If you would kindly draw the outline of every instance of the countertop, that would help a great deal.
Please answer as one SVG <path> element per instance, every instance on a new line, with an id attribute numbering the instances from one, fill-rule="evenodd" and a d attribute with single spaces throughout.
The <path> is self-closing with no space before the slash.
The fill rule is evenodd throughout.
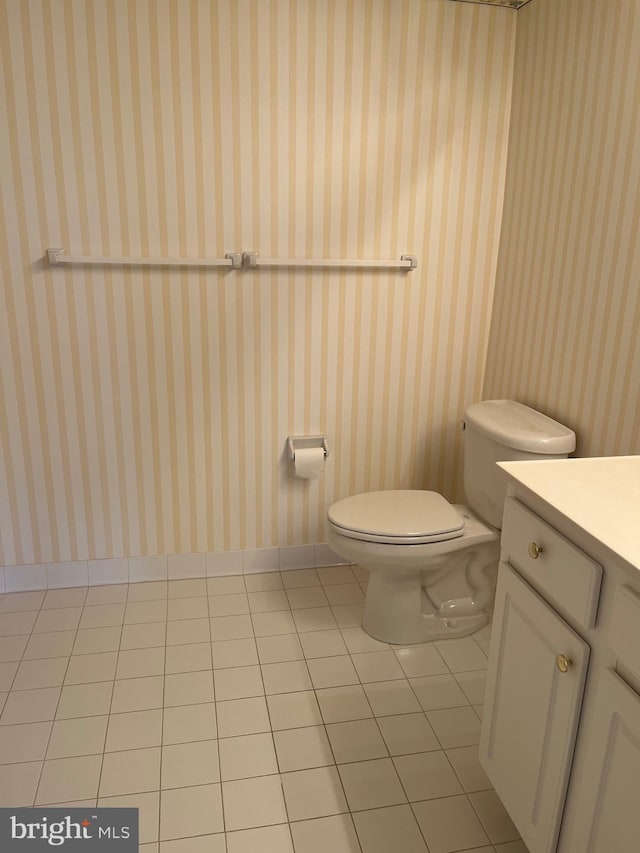
<path id="1" fill-rule="evenodd" d="M 574 458 L 554 460 L 499 462 L 499 466 L 509 475 L 633 566 L 640 569 L 640 456 L 619 456 L 615 457 Z"/>

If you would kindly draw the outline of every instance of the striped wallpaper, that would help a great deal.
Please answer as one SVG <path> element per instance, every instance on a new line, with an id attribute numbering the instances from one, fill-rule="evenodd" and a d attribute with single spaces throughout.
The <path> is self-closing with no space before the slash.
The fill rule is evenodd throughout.
<path id="1" fill-rule="evenodd" d="M 548 412 L 574 428 L 578 436 L 578 456 L 639 454 L 640 444 L 640 4 L 635 0 L 535 0 L 517 13 L 517 42 L 505 206 L 484 397 L 514 397 Z"/>
<path id="2" fill-rule="evenodd" d="M 121 556 L 201 552 L 323 542 L 326 507 L 334 500 L 364 488 L 430 486 L 454 497 L 460 485 L 458 421 L 466 405 L 480 397 L 500 230 L 516 15 L 508 10 L 442 0 L 86 0 L 0 0 L 1 99 L 7 120 L 0 121 L 0 359 L 0 564 L 15 565 Z M 77 254 L 218 257 L 229 251 L 256 250 L 266 257 L 419 257 L 419 269 L 410 273 L 143 270 L 99 267 L 49 268 L 42 256 L 51 245 Z M 325 432 L 333 454 L 321 482 L 290 480 L 283 457 L 286 435 Z"/>

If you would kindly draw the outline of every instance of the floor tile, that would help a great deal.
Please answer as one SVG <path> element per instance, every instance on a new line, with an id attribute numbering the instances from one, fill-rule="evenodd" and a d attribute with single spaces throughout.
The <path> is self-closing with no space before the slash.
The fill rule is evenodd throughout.
<path id="1" fill-rule="evenodd" d="M 216 711 L 214 702 L 193 705 L 165 708 L 163 714 L 163 744 L 171 744 L 195 741 L 209 740 L 217 737 Z"/>
<path id="2" fill-rule="evenodd" d="M 427 717 L 443 748 L 451 748 L 479 744 L 481 724 L 473 709 L 468 708 L 452 708 L 427 712 Z"/>
<path id="3" fill-rule="evenodd" d="M 356 581 L 351 583 L 336 584 L 325 586 L 325 593 L 331 605 L 337 605 L 356 604 L 364 601 L 364 594 L 360 586 Z"/>
<path id="4" fill-rule="evenodd" d="M 315 608 L 322 607 L 328 605 L 328 600 L 323 588 L 319 585 L 315 587 L 286 588 L 286 596 L 292 609 Z"/>
<path id="5" fill-rule="evenodd" d="M 306 662 L 301 660 L 261 665 L 261 669 L 265 692 L 267 695 L 300 691 L 312 689 L 313 685 L 309 675 Z"/>
<path id="6" fill-rule="evenodd" d="M 284 803 L 280 779 L 279 775 L 273 775 L 226 782 L 222 783 L 224 809 L 225 829 L 230 831 L 283 823 L 287 821 L 287 814 Z"/>
<path id="7" fill-rule="evenodd" d="M 214 701 L 213 675 L 211 671 L 199 671 L 197 672 L 173 674 L 165 676 L 164 706 L 166 707 Z"/>
<path id="8" fill-rule="evenodd" d="M 371 719 L 328 724 L 326 728 L 336 762 L 340 764 L 355 761 L 387 757 L 388 753 L 385 743 L 375 720 Z"/>
<path id="9" fill-rule="evenodd" d="M 519 840 L 519 835 L 509 816 L 494 790 L 487 790 L 469 794 L 469 798 L 474 809 L 491 841 L 495 844 L 504 843 Z"/>
<path id="10" fill-rule="evenodd" d="M 173 598 L 169 597 L 168 604 L 167 617 L 168 621 L 188 620 L 192 619 L 209 618 L 209 610 L 207 596 L 192 598 Z"/>
<path id="11" fill-rule="evenodd" d="M 44 763 L 35 801 L 36 805 L 67 802 L 84 799 L 95 799 L 97 795 L 102 761 L 102 756 L 98 755 L 76 757 L 48 760 Z"/>
<path id="12" fill-rule="evenodd" d="M 167 616 L 167 599 L 156 599 L 147 601 L 127 601 L 124 617 L 124 624 L 134 624 L 165 621 Z"/>
<path id="13" fill-rule="evenodd" d="M 275 731 L 273 735 L 280 771 L 285 772 L 330 765 L 335 763 L 331 748 L 324 726 L 312 726 L 285 730 Z"/>
<path id="14" fill-rule="evenodd" d="M 245 579 L 241 574 L 236 576 L 216 577 L 210 577 L 206 579 L 207 595 L 242 594 L 245 592 Z M 261 574 L 255 577 L 262 577 Z M 246 589 L 250 588 L 247 585 Z"/>
<path id="15" fill-rule="evenodd" d="M 282 774 L 282 784 L 290 821 L 302 820 L 348 812 L 347 804 L 335 765 L 291 772 Z"/>
<path id="16" fill-rule="evenodd" d="M 316 658 L 307 661 L 309 670 L 313 684 L 316 689 L 358 684 L 359 680 L 350 655 Z"/>
<path id="17" fill-rule="evenodd" d="M 283 611 L 278 611 L 252 614 L 251 619 L 256 637 L 290 634 L 296 634 L 296 627 L 292 613 L 288 610 Z"/>
<path id="18" fill-rule="evenodd" d="M 56 709 L 62 688 L 58 687 L 21 691 L 12 691 L 8 696 L 0 717 L 0 725 L 6 725 L 53 720 L 55 716 Z"/>
<path id="19" fill-rule="evenodd" d="M 31 612 L 4 612 L 0 621 L 0 637 L 3 637 L 26 634 L 30 634 L 39 615 L 37 611 Z M 71 629 L 75 629 L 78 624 L 66 624 L 63 628 L 49 627 L 49 623 L 45 623 L 44 631 Z M 78 611 L 78 622 L 80 611 Z"/>
<path id="20" fill-rule="evenodd" d="M 462 794 L 463 790 L 443 750 L 399 756 L 393 759 L 396 769 L 408 798 L 410 802 Z"/>
<path id="21" fill-rule="evenodd" d="M 28 723 L 0 726 L 0 764 L 8 764 L 40 760 L 44 758 L 52 725 L 51 721 Z"/>
<path id="22" fill-rule="evenodd" d="M 65 685 L 71 685 L 114 680 L 118 656 L 118 652 L 106 652 L 104 653 L 72 656 L 69 662 L 65 678 Z"/>
<path id="23" fill-rule="evenodd" d="M 418 699 L 423 710 L 428 711 L 445 708 L 462 707 L 469 705 L 469 701 L 453 676 L 448 674 L 409 679 L 411 686 Z"/>
<path id="24" fill-rule="evenodd" d="M 336 584 L 351 583 L 357 581 L 350 567 L 346 566 L 330 566 L 317 568 L 316 571 L 320 579 L 321 584 L 324 586 Z"/>
<path id="25" fill-rule="evenodd" d="M 178 620 L 166 623 L 166 642 L 167 646 L 190 644 L 206 642 L 210 642 L 211 638 L 209 619 Z"/>
<path id="26" fill-rule="evenodd" d="M 258 664 L 258 656 L 255 639 L 251 638 L 246 638 L 242 639 L 237 639 L 216 641 L 212 642 L 211 646 L 213 654 L 213 664 L 214 668 L 223 668 L 248 666 Z"/>
<path id="27" fill-rule="evenodd" d="M 487 669 L 488 658 L 471 637 L 465 637 L 452 640 L 439 641 L 434 644 L 451 672 L 456 673 L 471 670 Z"/>
<path id="28" fill-rule="evenodd" d="M 0 807 L 32 807 L 42 768 L 42 761 L 24 763 L 0 765 Z"/>
<path id="29" fill-rule="evenodd" d="M 132 602 L 165 599 L 168 597 L 168 585 L 167 581 L 153 581 L 149 582 L 139 582 L 129 584 L 128 591 L 127 602 Z"/>
<path id="30" fill-rule="evenodd" d="M 218 734 L 219 738 L 270 731 L 271 727 L 266 701 L 264 696 L 226 701 L 216 703 Z"/>
<path id="31" fill-rule="evenodd" d="M 216 700 L 220 701 L 252 697 L 265 694 L 260 665 L 256 666 L 236 667 L 214 670 L 215 691 Z"/>
<path id="32" fill-rule="evenodd" d="M 291 825 L 296 853 L 325 853 L 329 851 L 333 853 L 360 853 L 360 846 L 354 828 L 351 816 L 347 814 L 340 814 L 296 822 Z"/>
<path id="33" fill-rule="evenodd" d="M 338 768 L 350 809 L 354 811 L 406 803 L 407 799 L 390 758 L 339 765 Z"/>
<path id="34" fill-rule="evenodd" d="M 137 649 L 164 646 L 166 640 L 167 624 L 163 621 L 159 622 L 154 622 L 128 625 L 124 625 L 122 629 L 119 650 Z"/>
<path id="35" fill-rule="evenodd" d="M 116 679 L 127 679 L 162 675 L 164 671 L 165 648 L 163 647 L 128 650 L 121 650 L 118 655 L 116 674 Z"/>
<path id="36" fill-rule="evenodd" d="M 489 840 L 467 797 L 463 795 L 438 799 L 434 799 L 414 804 L 414 812 L 428 846 L 430 853 L 448 853 L 487 845 Z"/>
<path id="37" fill-rule="evenodd" d="M 204 670 L 210 670 L 212 667 L 211 644 L 207 643 L 198 643 L 173 646 L 168 646 L 166 650 L 165 667 L 165 674 L 171 674 Z"/>
<path id="38" fill-rule="evenodd" d="M 88 684 L 65 686 L 62 689 L 56 715 L 57 719 L 65 719 L 108 714 L 111 703 L 113 688 L 113 681 Z"/>
<path id="39" fill-rule="evenodd" d="M 272 590 L 270 591 L 257 591 L 248 593 L 249 606 L 251 613 L 257 613 L 286 610 L 289 606 L 287 596 L 283 590 Z"/>
<path id="40" fill-rule="evenodd" d="M 311 607 L 306 609 L 293 610 L 292 614 L 296 629 L 300 633 L 336 628 L 337 626 L 331 607 Z"/>
<path id="41" fill-rule="evenodd" d="M 104 751 L 108 717 L 106 715 L 62 720 L 57 720 L 53 725 L 46 755 L 47 759 L 62 758 L 85 755 L 100 754 Z"/>
<path id="42" fill-rule="evenodd" d="M 477 746 L 469 746 L 450 749 L 446 750 L 448 758 L 461 782 L 463 788 L 467 793 L 491 789 L 492 786 L 490 781 L 479 762 Z"/>
<path id="43" fill-rule="evenodd" d="M 361 653 L 352 655 L 352 659 L 360 680 L 364 683 L 370 682 L 387 681 L 397 679 L 404 679 L 405 675 L 396 658 L 392 651 L 378 651 L 374 652 Z"/>
<path id="44" fill-rule="evenodd" d="M 336 623 L 340 628 L 355 627 L 361 627 L 364 608 L 364 604 L 357 604 L 353 605 L 335 605 L 331 607 L 332 612 Z"/>
<path id="45" fill-rule="evenodd" d="M 39 611 L 46 596 L 46 591 L 36 590 L 34 591 L 29 591 L 5 594 L 0 603 L 0 613 L 4 614 L 12 612 L 16 612 Z"/>
<path id="46" fill-rule="evenodd" d="M 220 595 L 209 596 L 209 617 L 215 617 L 248 614 L 249 610 L 248 598 L 246 593 L 238 593 L 240 594 Z"/>
<path id="47" fill-rule="evenodd" d="M 304 691 L 302 692 L 271 695 L 267 698 L 272 731 L 315 725 L 322 723 L 322 719 L 314 691 Z"/>
<path id="48" fill-rule="evenodd" d="M 387 853 L 392 850 L 396 850 L 402 853 L 429 853 L 413 813 L 409 805 L 398 805 L 366 811 L 361 811 L 354 813 L 353 817 L 363 853 Z"/>
<path id="49" fill-rule="evenodd" d="M 220 776 L 218 756 L 218 742 L 214 740 L 209 740 L 162 746 L 161 788 L 165 789 L 208 784 L 220 781 Z"/>
<path id="50" fill-rule="evenodd" d="M 479 671 L 469 671 L 457 673 L 455 677 L 468 700 L 472 704 L 483 704 L 485 695 L 487 670 L 481 670 Z"/>
<path id="51" fill-rule="evenodd" d="M 227 833 L 227 853 L 255 853 L 259 851 L 263 853 L 293 853 L 290 830 L 288 824 L 281 824 L 270 826 L 236 831 Z M 206 847 L 206 853 L 210 852 L 210 848 Z M 225 849 L 221 848 L 220 853 L 224 853 Z M 205 853 L 204 848 L 201 853 Z M 189 853 L 185 849 L 184 853 Z"/>
<path id="52" fill-rule="evenodd" d="M 159 809 L 160 795 L 158 790 L 153 792 L 132 794 L 113 797 L 99 797 L 98 802 L 98 807 L 108 807 L 112 808 L 123 807 L 133 807 L 139 809 L 139 839 L 140 845 L 157 841 L 158 837 Z"/>
<path id="53" fill-rule="evenodd" d="M 253 625 L 251 615 L 238 615 L 215 617 L 210 619 L 210 633 L 212 641 L 220 641 L 247 638 L 253 638 L 254 634 Z"/>
<path id="54" fill-rule="evenodd" d="M 76 631 L 62 631 L 55 632 L 30 635 L 31 636 L 24 652 L 24 660 L 30 660 L 70 656 L 76 636 Z"/>
<path id="55" fill-rule="evenodd" d="M 432 644 L 395 648 L 394 653 L 406 676 L 410 678 L 414 677 L 433 676 L 449 673 L 446 663 Z"/>
<path id="56" fill-rule="evenodd" d="M 125 603 L 86 606 L 83 610 L 81 619 L 79 625 L 81 629 L 104 627 L 122 625 L 124 619 L 125 607 Z"/>
<path id="57" fill-rule="evenodd" d="M 306 658 L 316 658 L 340 655 L 346 655 L 348 652 L 341 633 L 338 629 L 330 629 L 316 632 L 307 632 L 300 635 L 300 641 Z"/>
<path id="58" fill-rule="evenodd" d="M 113 699 L 111 709 L 112 713 L 120 713 L 130 711 L 145 710 L 163 707 L 164 695 L 164 676 L 152 676 L 140 678 L 116 681 L 113 688 Z"/>
<path id="59" fill-rule="evenodd" d="M 23 661 L 18 667 L 13 684 L 13 690 L 24 690 L 60 686 L 63 682 L 69 661 L 67 657 Z M 11 664 L 5 664 L 1 666 L 11 666 Z"/>
<path id="60" fill-rule="evenodd" d="M 393 715 L 380 717 L 377 721 L 383 737 L 391 755 L 400 755 L 441 749 L 440 744 L 424 713 L 411 714 Z"/>
<path id="61" fill-rule="evenodd" d="M 73 655 L 100 653 L 116 651 L 120 648 L 120 643 L 122 630 L 120 626 L 112 626 L 108 627 L 84 629 L 79 630 L 74 636 L 75 640 L 73 644 Z M 67 654 L 71 654 L 70 650 Z"/>
<path id="62" fill-rule="evenodd" d="M 343 628 L 340 630 L 349 653 L 361 653 L 377 651 L 390 650 L 390 645 L 377 640 L 369 635 L 359 625 L 355 627 Z"/>
<path id="63" fill-rule="evenodd" d="M 217 783 L 208 785 L 162 790 L 161 795 L 160 840 L 167 840 L 222 832 L 224 828 L 222 813 L 221 786 Z"/>
<path id="64" fill-rule="evenodd" d="M 304 657 L 301 644 L 296 634 L 286 634 L 285 635 L 258 637 L 256 641 L 259 659 L 262 664 L 299 660 Z"/>
<path id="65" fill-rule="evenodd" d="M 159 790 L 160 784 L 161 747 L 125 751 L 105 753 L 101 773 L 99 793 L 101 797 Z"/>
<path id="66" fill-rule="evenodd" d="M 177 840 L 160 842 L 159 847 L 159 853 L 229 853 L 225 840 L 225 833 L 218 833 L 216 834 L 210 834 L 189 838 L 182 838 Z M 141 847 L 140 853 L 146 853 Z M 149 851 L 149 853 L 156 853 L 156 851 Z M 238 852 L 242 849 L 238 847 Z"/>
<path id="67" fill-rule="evenodd" d="M 105 751 L 111 752 L 159 746 L 162 742 L 162 711 L 158 709 L 112 714 L 109 719 Z"/>
<path id="68" fill-rule="evenodd" d="M 369 718 L 374 716 L 362 686 L 358 684 L 339 687 L 321 689 L 316 691 L 318 701 L 324 722 L 330 723 Z"/>
<path id="69" fill-rule="evenodd" d="M 258 574 L 248 574 L 244 576 L 244 580 L 247 592 L 267 591 L 283 589 L 283 584 L 281 576 L 279 572 L 267 572 Z"/>
<path id="70" fill-rule="evenodd" d="M 290 570 L 282 573 L 282 578 L 283 586 L 287 589 L 292 589 L 304 587 L 320 587 L 320 579 L 315 569 L 301 569 L 299 570 Z"/>
<path id="71" fill-rule="evenodd" d="M 389 714 L 408 714 L 414 711 L 421 711 L 422 709 L 408 681 L 382 681 L 365 684 L 364 688 L 374 713 L 378 717 L 383 717 Z"/>
<path id="72" fill-rule="evenodd" d="M 26 635 L 20 635 L 4 637 L 0 637 L 0 662 L 17 662 L 21 661 L 27 647 L 33 637 Z M 0 618 L 0 626 L 4 620 L 4 616 Z M 75 636 L 75 632 L 68 632 L 72 637 Z M 53 654 L 54 657 L 59 655 Z"/>
<path id="73" fill-rule="evenodd" d="M 168 583 L 168 599 L 207 597 L 207 582 L 205 578 L 190 578 L 192 579 L 170 580 Z"/>
<path id="74" fill-rule="evenodd" d="M 85 602 L 85 606 L 101 605 L 105 604 L 122 603 L 127 602 L 128 590 L 128 584 L 124 583 L 113 584 L 98 586 L 93 586 L 89 588 Z"/>
<path id="75" fill-rule="evenodd" d="M 8 692 L 12 687 L 17 671 L 23 666 L 17 661 L 13 661 L 11 662 L 5 662 L 0 664 L 0 690 Z M 50 677 L 45 668 L 45 673 L 48 679 Z M 41 663 L 36 661 L 36 665 Z"/>
<path id="76" fill-rule="evenodd" d="M 221 779 L 227 781 L 278 773 L 278 767 L 271 733 L 260 733 L 256 734 L 220 739 L 219 743 Z"/>

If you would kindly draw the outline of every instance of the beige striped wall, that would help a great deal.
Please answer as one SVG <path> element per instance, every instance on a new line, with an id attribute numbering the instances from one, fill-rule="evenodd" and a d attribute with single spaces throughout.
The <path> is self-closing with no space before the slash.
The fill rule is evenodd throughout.
<path id="1" fill-rule="evenodd" d="M 516 397 L 550 413 L 576 429 L 579 456 L 640 454 L 640 2 L 632 0 L 535 0 L 518 12 L 513 101 L 504 217 L 484 396 Z"/>
<path id="2" fill-rule="evenodd" d="M 10 565 L 119 556 L 215 551 L 323 542 L 325 509 L 333 500 L 364 488 L 430 486 L 454 497 L 460 482 L 458 418 L 481 393 L 501 217 L 516 14 L 507 10 L 441 0 L 88 0 L 0 0 L 1 95 L 7 120 L 0 120 L 0 359 L 0 564 Z M 90 255 L 215 256 L 245 249 L 273 257 L 419 257 L 415 273 L 300 273 L 50 268 L 41 258 L 49 245 Z M 287 434 L 326 432 L 333 454 L 322 482 L 304 484 L 287 479 L 282 457 Z"/>

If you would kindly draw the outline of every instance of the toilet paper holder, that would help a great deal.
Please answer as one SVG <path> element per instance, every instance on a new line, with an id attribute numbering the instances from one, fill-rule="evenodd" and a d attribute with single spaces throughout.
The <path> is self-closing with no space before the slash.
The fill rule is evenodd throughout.
<path id="1" fill-rule="evenodd" d="M 296 449 L 306 449 L 319 447 L 323 448 L 325 460 L 329 458 L 329 451 L 326 436 L 322 435 L 313 435 L 309 436 L 289 436 L 287 439 L 287 452 L 289 461 L 295 464 L 295 455 Z"/>

